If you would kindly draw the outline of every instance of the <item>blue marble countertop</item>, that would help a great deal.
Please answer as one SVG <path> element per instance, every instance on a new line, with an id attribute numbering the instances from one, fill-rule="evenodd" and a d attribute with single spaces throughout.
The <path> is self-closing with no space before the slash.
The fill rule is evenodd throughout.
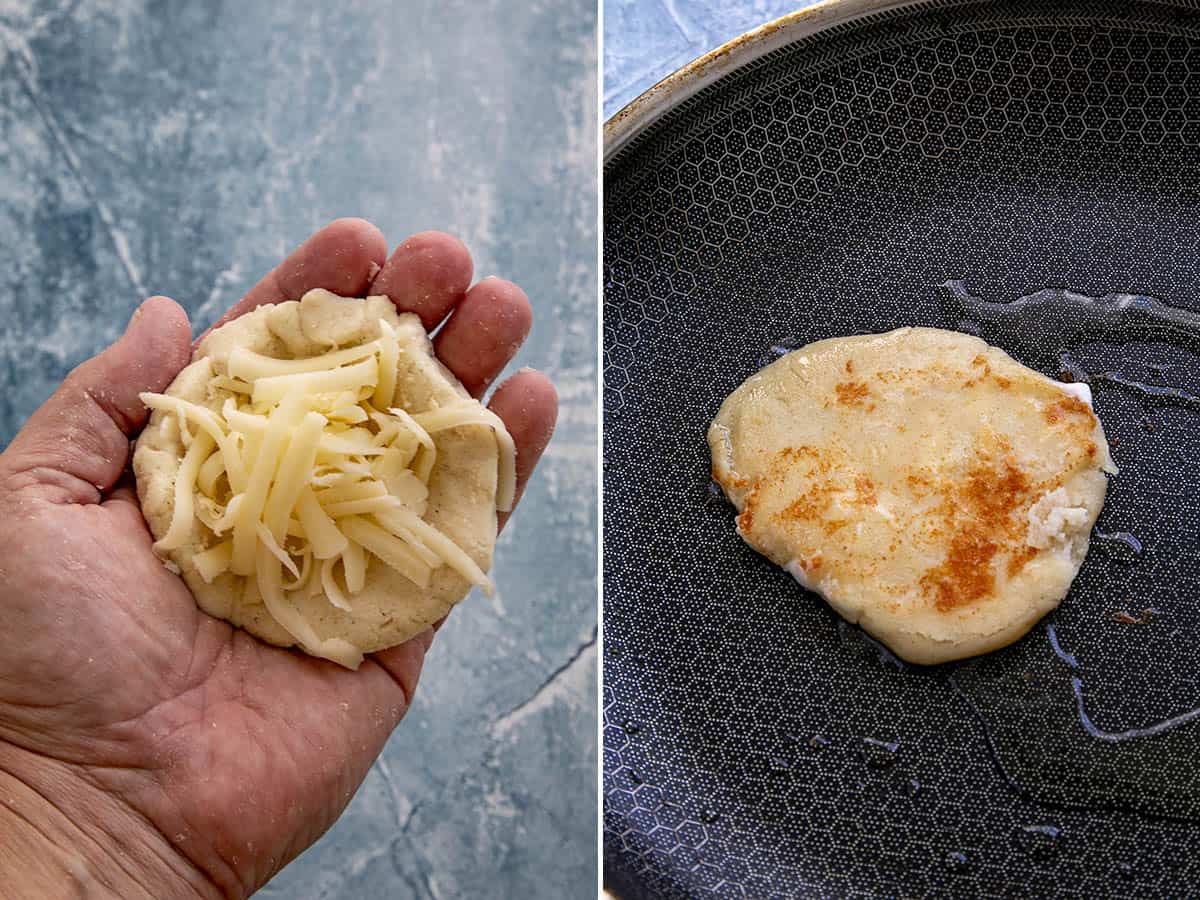
<path id="1" fill-rule="evenodd" d="M 604 115 L 606 120 L 644 91 L 672 72 L 733 38 L 781 16 L 812 4 L 815 0 L 676 0 L 604 0 Z"/>
<path id="2" fill-rule="evenodd" d="M 263 890 L 263 897 L 314 898 L 509 896 L 554 898 L 589 895 L 596 884 L 596 208 L 596 14 L 590 3 L 550 0 L 536 3 L 361 0 L 353 4 L 130 0 L 0 0 L 0 447 L 73 366 L 115 338 L 140 300 L 155 292 L 175 297 L 202 329 L 313 229 L 340 215 L 362 216 L 378 223 L 393 245 L 409 232 L 436 227 L 461 235 L 475 255 L 477 275 L 498 274 L 521 283 L 536 306 L 534 334 L 517 362 L 544 368 L 560 388 L 562 408 L 557 436 L 498 549 L 496 597 L 471 596 L 449 620 L 430 653 L 415 704 L 338 825 Z"/>

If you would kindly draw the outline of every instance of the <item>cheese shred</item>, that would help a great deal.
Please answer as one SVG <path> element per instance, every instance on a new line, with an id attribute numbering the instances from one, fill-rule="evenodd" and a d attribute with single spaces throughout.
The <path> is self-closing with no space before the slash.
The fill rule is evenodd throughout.
<path id="1" fill-rule="evenodd" d="M 474 402 L 463 402 L 413 416 L 414 424 L 428 436 L 439 431 L 469 425 L 480 425 L 491 428 L 496 436 L 500 452 L 500 464 L 497 486 L 497 510 L 510 511 L 514 502 L 516 477 L 515 468 L 516 451 L 514 443 L 503 422 L 495 413 Z"/>

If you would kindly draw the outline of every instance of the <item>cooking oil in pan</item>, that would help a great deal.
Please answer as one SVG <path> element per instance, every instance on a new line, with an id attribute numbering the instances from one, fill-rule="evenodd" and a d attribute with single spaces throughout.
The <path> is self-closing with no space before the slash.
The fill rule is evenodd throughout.
<path id="1" fill-rule="evenodd" d="M 1096 298 L 1064 289 L 1050 288 L 1007 302 L 986 301 L 971 294 L 962 279 L 944 282 L 947 310 L 953 318 L 970 323 L 978 334 L 991 343 L 1016 350 L 1039 368 L 1053 370 L 1062 354 L 1091 340 L 1118 338 L 1122 341 L 1160 340 L 1200 354 L 1200 313 L 1172 306 L 1149 296 L 1115 292 Z"/>
<path id="2" fill-rule="evenodd" d="M 1143 553 L 1143 546 L 1140 540 L 1131 533 L 1122 531 L 1110 532 L 1095 530 L 1091 537 L 1090 546 L 1099 548 L 1105 555 L 1112 559 L 1122 563 L 1131 564 L 1140 559 Z"/>
<path id="3" fill-rule="evenodd" d="M 915 777 L 902 775 L 898 780 L 897 785 L 898 792 L 909 799 L 917 797 L 922 792 L 923 786 L 919 779 Z"/>
<path id="4" fill-rule="evenodd" d="M 763 352 L 756 362 L 756 367 L 760 369 L 765 367 L 786 354 L 805 346 L 812 341 L 794 336 L 788 336 L 775 341 Z"/>
<path id="5" fill-rule="evenodd" d="M 889 768 L 895 764 L 899 746 L 898 742 L 882 740 L 870 737 L 864 737 L 861 742 L 860 753 L 863 760 L 869 767 L 876 769 Z"/>
<path id="6" fill-rule="evenodd" d="M 1084 380 L 1094 385 L 1112 384 L 1128 392 L 1140 396 L 1148 405 L 1177 406 L 1196 410 L 1200 410 L 1200 396 L 1181 388 L 1171 386 L 1151 384 L 1132 379 L 1115 372 L 1085 373 L 1078 365 L 1068 352 L 1059 356 L 1063 364 L 1063 370 L 1069 373 L 1083 372 L 1083 378 L 1074 380 Z M 1153 423 L 1147 419 L 1142 426 L 1148 431 L 1153 431 Z"/>
<path id="7" fill-rule="evenodd" d="M 961 873 L 967 871 L 970 867 L 970 858 L 964 852 L 958 851 L 951 851 L 946 854 L 943 859 L 943 864 L 946 869 L 953 873 Z"/>
<path id="8" fill-rule="evenodd" d="M 1200 776 L 1193 761 L 1200 755 L 1200 710 L 1181 703 L 1167 715 L 1149 713 L 1150 704 L 1125 703 L 1115 716 L 1102 699 L 1132 677 L 1117 673 L 1119 645 L 1094 623 L 1104 616 L 1145 625 L 1150 619 L 1117 618 L 1106 607 L 1092 619 L 1076 610 L 1071 631 L 1061 635 L 1053 623 L 1003 652 L 958 666 L 951 680 L 983 723 L 994 757 L 1011 785 L 1036 799 L 1071 806 L 1129 808 L 1184 819 L 1200 819 Z M 1008 302 L 989 302 L 971 294 L 962 281 L 945 283 L 944 310 L 952 325 L 1007 350 L 1023 362 L 1062 380 L 1088 382 L 1104 412 L 1111 440 L 1118 429 L 1145 452 L 1170 420 L 1177 425 L 1167 448 L 1178 461 L 1181 448 L 1193 446 L 1200 429 L 1178 427 L 1180 416 L 1200 411 L 1196 382 L 1200 352 L 1200 314 L 1143 295 L 1115 293 L 1096 298 L 1064 289 L 1048 289 Z M 1092 536 L 1093 553 L 1110 569 L 1066 602 L 1113 603 L 1109 584 L 1126 583 L 1113 565 L 1151 567 L 1142 582 L 1174 587 L 1180 555 L 1195 554 L 1195 532 L 1162 535 L 1163 550 L 1147 556 L 1140 537 L 1128 531 L 1098 529 Z M 1164 457 L 1137 457 L 1126 451 L 1124 503 L 1159 503 Z M 1165 670 L 1176 678 L 1194 668 L 1191 642 L 1174 641 L 1171 652 L 1180 658 Z M 1031 825 L 1017 837 L 1023 846 L 1040 847 L 1052 834 Z M 1136 508 L 1106 510 L 1106 514 L 1138 519 Z M 1184 466 L 1177 473 L 1182 484 L 1195 481 L 1196 473 Z M 1171 502 L 1196 503 L 1186 491 Z M 1165 695 L 1186 701 L 1186 691 Z M 1136 631 L 1126 630 L 1124 640 L 1135 640 Z M 1152 570 L 1163 565 L 1162 581 Z M 1133 399 L 1120 401 L 1108 391 Z M 1200 695 L 1189 705 L 1200 707 Z"/>
<path id="9" fill-rule="evenodd" d="M 1200 779 L 1194 763 L 1200 744 L 1200 708 L 1159 721 L 1144 721 L 1122 730 L 1094 721 L 1107 713 L 1088 694 L 1089 673 L 1049 623 L 1043 641 L 1034 634 L 1007 650 L 960 665 L 949 678 L 951 687 L 978 719 L 992 756 L 1012 790 L 1050 807 L 1120 808 L 1185 820 L 1200 820 Z M 1043 678 L 1046 689 L 1031 696 L 1021 689 L 1022 676 L 1032 672 Z M 1043 838 L 1023 833 L 1017 839 L 1033 847 Z"/>
<path id="10" fill-rule="evenodd" d="M 1118 372 L 1087 372 L 1075 358 L 1076 348 L 1095 340 L 1117 340 L 1121 342 L 1161 341 L 1200 355 L 1200 313 L 1170 305 L 1149 296 L 1115 292 L 1097 298 L 1065 289 L 1049 288 L 1006 302 L 987 301 L 971 294 L 963 279 L 944 282 L 943 307 L 954 329 L 979 336 L 987 342 L 1015 353 L 1021 360 L 1038 369 L 1067 379 L 1111 384 L 1142 396 L 1147 402 L 1200 409 L 1200 395 L 1165 383 L 1174 366 L 1168 361 L 1151 361 L 1145 365 L 1155 383 L 1130 378 Z M 759 368 L 817 339 L 790 335 L 774 340 L 756 361 Z"/>
<path id="11" fill-rule="evenodd" d="M 1056 627 L 1051 623 L 1047 623 L 1045 629 L 1049 643 L 1055 655 L 1075 673 L 1070 676 L 1071 689 L 1074 696 L 1078 719 L 1085 732 L 1092 738 L 1109 743 L 1113 743 L 1162 734 L 1200 718 L 1200 708 L 1193 709 L 1167 719 L 1161 720 L 1140 728 L 1133 728 L 1118 732 L 1105 730 L 1096 726 L 1087 712 L 1083 680 L 1080 676 L 1081 667 L 1076 656 L 1064 650 L 1058 637 Z"/>
<path id="12" fill-rule="evenodd" d="M 1043 860 L 1051 858 L 1057 854 L 1062 845 L 1062 829 L 1054 825 L 1040 824 L 1023 825 L 1018 831 L 1016 838 L 1018 846 L 1027 854 L 1033 858 Z"/>

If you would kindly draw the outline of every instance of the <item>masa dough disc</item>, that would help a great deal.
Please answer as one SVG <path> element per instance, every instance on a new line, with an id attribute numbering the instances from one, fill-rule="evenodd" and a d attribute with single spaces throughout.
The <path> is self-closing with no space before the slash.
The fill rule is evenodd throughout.
<path id="1" fill-rule="evenodd" d="M 903 328 L 889 333 L 820 341 L 790 353 L 750 377 L 726 399 L 708 431 L 714 476 L 738 510 L 737 529 L 743 539 L 909 662 L 938 663 L 990 651 L 1014 641 L 1063 599 L 1087 552 L 1090 531 L 1103 504 L 1107 483 L 1104 471 L 1115 472 L 1102 427 L 1092 410 L 1086 385 L 1062 385 L 1024 366 L 975 337 L 937 329 Z"/>
<path id="2" fill-rule="evenodd" d="M 380 335 L 380 318 L 393 325 L 401 346 L 393 404 L 414 414 L 451 403 L 474 402 L 452 373 L 436 360 L 429 339 L 416 314 L 398 314 L 389 298 L 343 299 L 326 291 L 311 291 L 300 300 L 262 306 L 220 327 L 201 341 L 191 361 L 165 392 L 218 411 L 232 392 L 212 384 L 214 377 L 226 374 L 230 351 L 239 346 L 276 359 L 308 358 L 375 339 Z M 422 588 L 369 555 L 364 590 L 348 598 L 353 609 L 347 613 L 331 605 L 322 591 L 308 597 L 295 592 L 287 595 L 321 639 L 342 638 L 366 654 L 402 643 L 436 622 L 466 595 L 472 585 L 446 564 L 434 569 L 428 587 Z M 428 481 L 429 496 L 425 520 L 450 538 L 485 572 L 490 568 L 497 527 L 496 511 L 498 444 L 491 428 L 468 424 L 435 433 L 437 459 Z M 289 646 L 295 642 L 266 609 L 252 579 L 225 572 L 208 584 L 201 578 L 192 559 L 217 541 L 212 532 L 196 521 L 188 545 L 168 552 L 169 561 L 177 566 L 201 609 L 276 645 Z M 157 540 L 169 529 L 174 505 L 174 483 L 185 451 L 175 415 L 155 410 L 137 443 L 133 464 L 143 514 Z"/>

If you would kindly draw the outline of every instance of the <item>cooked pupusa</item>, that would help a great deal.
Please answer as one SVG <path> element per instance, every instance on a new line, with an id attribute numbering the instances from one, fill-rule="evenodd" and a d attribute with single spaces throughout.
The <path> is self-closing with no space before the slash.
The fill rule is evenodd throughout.
<path id="1" fill-rule="evenodd" d="M 1116 473 L 1086 385 L 1058 383 L 1022 365 L 974 336 L 930 328 L 902 328 L 891 333 L 824 340 L 789 353 L 749 378 L 726 399 L 708 431 L 713 475 L 737 509 L 736 528 L 746 542 L 909 662 L 938 663 L 986 652 L 1013 642 L 1063 599 L 1087 552 L 1089 534 L 1106 496 L 1106 472 Z"/>
<path id="2" fill-rule="evenodd" d="M 354 669 L 368 653 L 404 642 L 443 617 L 475 584 L 490 592 L 488 575 L 496 533 L 496 510 L 511 508 L 515 482 L 515 450 L 502 421 L 473 398 L 438 360 L 417 315 L 398 313 L 388 297 L 346 298 L 314 289 L 299 300 L 261 307 L 216 329 L 200 343 L 190 363 L 163 394 L 141 395 L 153 413 L 137 444 L 133 463 L 141 505 L 159 554 L 182 575 L 202 609 L 274 644 L 291 645 Z"/>

